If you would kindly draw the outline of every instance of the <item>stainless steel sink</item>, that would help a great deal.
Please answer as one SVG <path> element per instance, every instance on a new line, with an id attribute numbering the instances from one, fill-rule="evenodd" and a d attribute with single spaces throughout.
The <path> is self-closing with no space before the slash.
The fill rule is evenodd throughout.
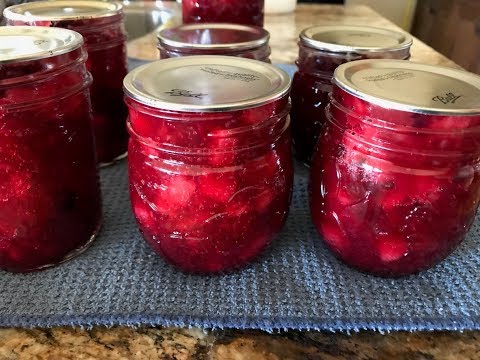
<path id="1" fill-rule="evenodd" d="M 123 1 L 125 17 L 125 25 L 129 41 L 136 39 L 153 32 L 157 32 L 164 27 L 173 26 L 180 22 L 180 7 L 176 2 L 172 1 Z"/>

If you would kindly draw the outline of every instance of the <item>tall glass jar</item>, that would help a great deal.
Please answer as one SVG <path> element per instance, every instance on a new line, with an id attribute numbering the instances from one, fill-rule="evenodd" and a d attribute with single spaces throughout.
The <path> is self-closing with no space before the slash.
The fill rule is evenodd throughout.
<path id="1" fill-rule="evenodd" d="M 232 23 L 258 26 L 262 27 L 264 22 L 264 0 L 235 1 L 233 0 L 182 0 L 182 9 L 183 23 L 207 23 L 211 22 L 216 23 Z"/>
<path id="2" fill-rule="evenodd" d="M 8 271 L 23 272 L 37 270 L 57 264 L 70 258 L 82 251 L 91 243 L 100 225 L 101 208 L 100 193 L 97 175 L 91 121 L 91 107 L 88 89 L 92 78 L 85 68 L 86 54 L 82 47 L 83 41 L 79 34 L 69 30 L 53 28 L 13 27 L 0 27 L 0 268 Z"/>
<path id="3" fill-rule="evenodd" d="M 290 81 L 286 73 L 268 64 L 248 59 L 223 56 L 192 56 L 163 60 L 134 69 L 125 79 L 126 102 L 129 107 L 129 172 L 131 200 L 134 214 L 145 239 L 155 251 L 183 270 L 192 272 L 209 273 L 227 270 L 243 265 L 261 253 L 280 231 L 286 219 L 291 198 L 293 177 L 288 116 L 289 106 L 288 93 Z"/>
<path id="4" fill-rule="evenodd" d="M 397 276 L 411 274 L 433 266 L 449 255 L 463 240 L 475 217 L 480 197 L 480 77 L 460 70 L 393 60 L 362 60 L 340 66 L 335 72 L 331 103 L 327 108 L 327 122 L 322 132 L 311 172 L 310 197 L 313 222 L 329 248 L 346 263 L 364 271 L 383 276 Z"/>
<path id="5" fill-rule="evenodd" d="M 222 55 L 235 56 L 253 59 L 266 62 L 270 62 L 269 56 L 271 52 L 268 44 L 269 38 L 269 32 L 260 27 L 234 24 L 207 23 L 205 24 L 194 24 L 182 25 L 175 28 L 165 29 L 159 32 L 158 37 L 160 56 L 162 59 L 166 58 L 195 55 Z"/>
<path id="6" fill-rule="evenodd" d="M 90 90 L 93 109 L 93 125 L 98 162 L 102 165 L 109 164 L 124 157 L 127 150 L 128 135 L 126 129 L 126 123 L 127 109 L 123 101 L 122 81 L 127 73 L 126 34 L 124 30 L 122 6 L 118 3 L 99 1 L 81 1 L 41 1 L 17 5 L 5 9 L 4 14 L 7 20 L 7 25 L 49 26 L 71 29 L 83 35 L 88 53 L 87 68 L 93 77 L 93 82 Z"/>
<path id="7" fill-rule="evenodd" d="M 299 46 L 299 55 L 296 61 L 298 69 L 294 76 L 291 95 L 292 103 L 292 134 L 296 158 L 309 165 L 322 126 L 325 121 L 325 108 L 328 103 L 328 95 L 332 88 L 331 80 L 335 69 L 340 64 L 355 60 L 379 58 L 402 59 L 408 59 L 410 55 L 409 50 L 413 40 L 409 35 L 388 30 L 363 26 L 340 26 L 316 26 L 305 29 L 300 35 Z"/>

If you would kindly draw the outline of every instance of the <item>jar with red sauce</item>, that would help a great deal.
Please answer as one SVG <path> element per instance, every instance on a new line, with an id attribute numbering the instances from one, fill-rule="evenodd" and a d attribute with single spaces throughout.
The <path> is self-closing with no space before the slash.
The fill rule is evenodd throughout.
<path id="1" fill-rule="evenodd" d="M 93 82 L 90 90 L 93 109 L 93 125 L 98 162 L 102 165 L 110 164 L 126 156 L 128 137 L 126 129 L 126 118 L 128 111 L 123 101 L 122 81 L 127 73 L 126 38 L 124 27 L 122 6 L 118 3 L 99 1 L 39 1 L 12 6 L 4 10 L 4 14 L 8 25 L 22 25 L 60 27 L 76 31 L 83 35 L 88 53 L 87 68 L 93 77 Z"/>
<path id="2" fill-rule="evenodd" d="M 176 57 L 195 55 L 224 55 L 248 58 L 270 63 L 269 57 L 271 52 L 268 42 L 269 40 L 269 35 L 268 31 L 260 27 L 235 24 L 209 23 L 181 25 L 174 28 L 165 29 L 159 32 L 158 37 L 160 56 L 161 59 Z"/>
<path id="3" fill-rule="evenodd" d="M 91 83 L 91 75 L 86 71 L 85 63 L 87 55 L 82 46 L 83 42 L 81 35 L 69 30 L 55 28 L 23 27 L 0 27 L 0 268 L 9 271 L 24 272 L 42 269 L 62 262 L 80 253 L 91 243 L 100 226 L 101 203 L 91 124 L 91 107 L 88 89 Z"/>
<path id="4" fill-rule="evenodd" d="M 253 25 L 262 27 L 264 22 L 264 0 L 251 0 L 247 1 L 225 0 L 182 0 L 182 15 L 184 24 L 193 23 L 232 23 L 248 25 Z"/>
<path id="5" fill-rule="evenodd" d="M 200 273 L 213 273 L 232 269 L 244 265 L 261 253 L 280 231 L 286 219 L 291 198 L 293 177 L 289 128 L 289 77 L 285 72 L 268 64 L 253 60 L 226 56 L 191 56 L 161 60 L 135 69 L 125 78 L 124 85 L 129 113 L 129 174 L 131 202 L 136 220 L 145 239 L 157 253 L 184 271 Z"/>
<path id="6" fill-rule="evenodd" d="M 329 100 L 328 95 L 332 88 L 331 80 L 335 69 L 339 65 L 353 60 L 378 58 L 397 59 L 408 59 L 410 55 L 409 51 L 413 39 L 407 34 L 373 27 L 340 25 L 336 26 L 314 26 L 301 31 L 299 43 L 299 55 L 296 61 L 298 69 L 293 78 L 291 98 L 292 102 L 291 118 L 292 122 L 292 134 L 294 146 L 295 157 L 309 166 L 321 128 L 325 121 L 325 108 Z"/>
<path id="7" fill-rule="evenodd" d="M 479 202 L 480 186 L 480 77 L 460 70 L 396 60 L 362 60 L 342 65 L 335 71 L 331 104 L 326 107 L 327 122 L 322 131 L 311 171 L 310 202 L 313 221 L 322 238 L 333 253 L 347 264 L 366 272 L 382 276 L 400 276 L 415 273 L 431 267 L 446 258 L 463 240 L 474 220 Z"/>

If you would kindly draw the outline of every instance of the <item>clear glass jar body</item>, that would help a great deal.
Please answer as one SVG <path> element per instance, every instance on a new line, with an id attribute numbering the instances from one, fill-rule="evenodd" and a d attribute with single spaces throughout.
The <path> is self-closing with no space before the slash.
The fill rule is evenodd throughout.
<path id="1" fill-rule="evenodd" d="M 295 158 L 309 165 L 322 127 L 325 122 L 325 109 L 329 101 L 328 95 L 332 89 L 331 79 L 336 68 L 343 63 L 363 59 L 406 59 L 410 58 L 409 48 L 386 52 L 374 52 L 362 54 L 354 53 L 339 53 L 320 50 L 309 47 L 299 41 L 299 55 L 296 61 L 298 69 L 293 78 L 291 95 L 292 105 L 291 115 L 292 123 L 292 134 Z"/>
<path id="2" fill-rule="evenodd" d="M 95 144 L 98 162 L 103 165 L 109 164 L 125 156 L 127 151 L 128 135 L 126 128 L 126 119 L 128 111 L 123 101 L 123 79 L 127 73 L 126 35 L 123 22 L 123 14 L 117 14 L 112 16 L 86 19 L 53 21 L 25 20 L 7 20 L 7 25 L 19 25 L 44 26 L 65 28 L 79 32 L 83 36 L 88 53 L 88 57 L 86 65 L 88 70 L 93 75 L 93 81 L 90 91 L 93 110 L 93 127 L 95 138 Z"/>
<path id="3" fill-rule="evenodd" d="M 233 23 L 249 25 L 263 26 L 264 20 L 264 0 L 258 0 L 244 1 L 240 2 L 231 0 L 182 0 L 182 15 L 184 24 L 200 22 L 229 23 Z"/>
<path id="4" fill-rule="evenodd" d="M 313 222 L 329 248 L 344 262 L 363 271 L 382 276 L 399 276 L 411 274 L 429 268 L 447 257 L 464 238 L 475 217 L 480 197 L 480 116 L 436 116 L 382 108 L 355 97 L 335 86 L 333 90 L 331 104 L 327 108 L 327 122 L 323 128 L 314 158 L 311 172 L 310 201 Z"/>
<path id="5" fill-rule="evenodd" d="M 10 271 L 19 272 L 33 271 L 57 264 L 77 254 L 88 246 L 99 229 L 101 214 L 101 199 L 97 173 L 91 122 L 91 106 L 88 87 L 91 83 L 91 77 L 85 67 L 86 54 L 82 48 L 61 55 L 32 61 L 20 61 L 1 65 L 0 73 L 0 268 Z"/>
<path id="6" fill-rule="evenodd" d="M 192 113 L 164 111 L 143 105 L 127 97 L 126 100 L 130 110 L 129 117 L 130 140 L 129 145 L 129 171 L 131 200 L 134 214 L 145 239 L 156 252 L 178 267 L 186 271 L 200 273 L 211 273 L 232 269 L 243 265 L 261 253 L 264 249 L 280 231 L 286 219 L 291 198 L 293 178 L 287 97 L 259 107 L 238 111 L 215 113 Z"/>

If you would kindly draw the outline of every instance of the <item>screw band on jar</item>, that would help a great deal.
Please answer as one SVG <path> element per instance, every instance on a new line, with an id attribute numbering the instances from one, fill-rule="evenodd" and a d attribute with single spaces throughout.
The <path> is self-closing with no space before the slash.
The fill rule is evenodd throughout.
<path id="1" fill-rule="evenodd" d="M 93 82 L 90 90 L 94 114 L 93 125 L 98 160 L 101 165 L 111 164 L 126 155 L 128 136 L 125 123 L 127 112 L 126 107 L 123 103 L 122 81 L 127 72 L 126 43 L 126 35 L 123 22 L 123 12 L 121 4 L 108 2 L 85 0 L 72 2 L 60 0 L 61 1 L 39 1 L 12 6 L 5 9 L 4 13 L 8 25 L 21 25 L 59 27 L 74 30 L 83 35 L 88 53 L 87 68 L 93 76 Z"/>
<path id="2" fill-rule="evenodd" d="M 25 24 L 40 26 L 67 28 L 79 32 L 84 36 L 86 46 L 91 50 L 98 47 L 113 46 L 125 40 L 126 36 L 124 31 L 119 32 L 115 30 L 119 23 L 124 17 L 121 3 L 101 2 L 89 0 L 80 0 L 73 3 L 69 1 L 59 0 L 54 2 L 50 1 L 39 1 L 11 6 L 4 9 L 4 15 L 10 25 Z M 107 37 L 98 37 L 99 32 L 107 32 L 107 31 L 115 33 Z"/>
<path id="3" fill-rule="evenodd" d="M 125 79 L 126 102 L 129 108 L 129 173 L 131 201 L 136 219 L 145 239 L 158 254 L 185 271 L 207 273 L 229 270 L 244 265 L 255 257 L 271 242 L 281 229 L 287 216 L 293 181 L 293 170 L 290 156 L 289 117 L 288 93 L 290 81 L 286 73 L 265 63 L 241 58 L 222 56 L 197 56 L 168 59 L 145 65 L 134 70 Z"/>
<path id="4" fill-rule="evenodd" d="M 314 224 L 333 253 L 346 263 L 363 271 L 382 276 L 398 276 L 411 274 L 429 268 L 446 258 L 463 240 L 476 215 L 480 191 L 480 77 L 463 71 L 429 65 L 393 60 L 363 60 L 341 65 L 335 72 L 332 100 L 327 109 L 327 122 L 322 132 L 311 173 L 311 208 Z"/>
<path id="5" fill-rule="evenodd" d="M 85 66 L 86 54 L 82 47 L 83 40 L 80 34 L 65 29 L 17 26 L 19 27 L 0 27 L 0 110 L 0 231 L 3 246 L 0 251 L 0 268 L 10 271 L 21 272 L 39 270 L 67 260 L 85 249 L 93 240 L 100 226 L 101 210 L 100 192 L 97 175 L 91 124 L 91 108 L 88 90 L 91 80 Z"/>
<path id="6" fill-rule="evenodd" d="M 312 26 L 302 31 L 299 38 L 299 55 L 296 63 L 299 69 L 295 74 L 292 86 L 292 133 L 296 157 L 308 165 L 316 145 L 321 126 L 325 121 L 324 111 L 328 101 L 328 93 L 332 90 L 331 80 L 335 68 L 341 64 L 356 60 L 374 58 L 408 59 L 410 55 L 409 50 L 413 41 L 410 35 L 394 31 L 372 27 L 339 25 L 337 26 Z"/>
<path id="7" fill-rule="evenodd" d="M 158 46 L 161 58 L 167 58 L 192 55 L 223 55 L 236 56 L 255 59 L 260 61 L 269 62 L 270 48 L 268 44 L 269 39 L 269 35 L 268 31 L 260 27 L 237 24 L 219 23 L 200 23 L 196 24 L 186 24 L 173 28 L 163 30 L 158 33 Z"/>

